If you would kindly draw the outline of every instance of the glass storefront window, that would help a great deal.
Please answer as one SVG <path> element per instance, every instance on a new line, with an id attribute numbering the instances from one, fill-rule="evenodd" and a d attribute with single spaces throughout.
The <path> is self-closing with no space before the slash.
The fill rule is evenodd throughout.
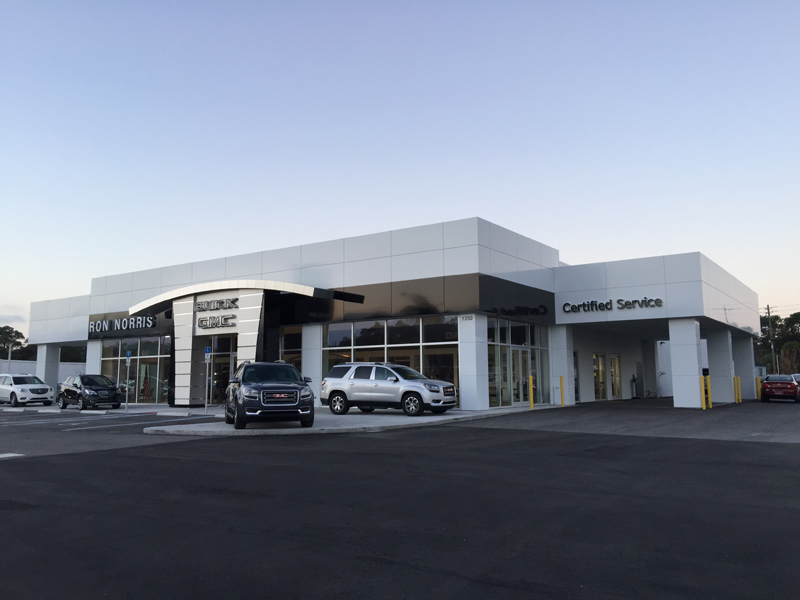
<path id="1" fill-rule="evenodd" d="M 487 358 L 488 366 L 489 396 L 489 407 L 499 407 L 498 384 L 498 362 L 499 346 L 495 345 L 488 345 L 488 354 Z"/>
<path id="2" fill-rule="evenodd" d="M 165 355 L 170 355 L 171 349 L 171 336 L 162 336 L 161 339 L 160 351 L 160 355 L 164 356 Z"/>
<path id="3" fill-rule="evenodd" d="M 454 315 L 442 315 L 444 316 L 426 317 L 423 318 L 423 343 L 442 342 L 453 342 L 458 340 L 458 317 Z"/>
<path id="4" fill-rule="evenodd" d="M 114 381 L 117 382 L 119 378 L 118 370 L 118 366 L 120 361 L 116 360 L 101 360 L 101 375 L 108 377 Z"/>
<path id="5" fill-rule="evenodd" d="M 137 401 L 140 402 L 150 403 L 155 402 L 158 390 L 158 359 L 154 357 L 142 358 L 138 361 L 138 370 L 137 377 L 138 381 L 137 396 Z"/>
<path id="6" fill-rule="evenodd" d="M 119 357 L 120 340 L 102 340 L 102 358 L 115 358 Z"/>
<path id="7" fill-rule="evenodd" d="M 169 357 L 164 357 L 159 359 L 159 366 L 157 386 L 157 402 L 168 402 L 169 394 L 170 392 L 169 379 L 171 363 Z"/>
<path id="8" fill-rule="evenodd" d="M 302 326 L 286 326 L 282 328 L 282 348 L 285 350 L 302 350 Z"/>
<path id="9" fill-rule="evenodd" d="M 420 342 L 420 322 L 418 318 L 406 318 L 387 321 L 388 344 L 392 345 L 397 344 L 416 344 Z"/>
<path id="10" fill-rule="evenodd" d="M 497 319 L 493 317 L 487 317 L 487 341 L 490 343 L 498 343 L 497 330 Z"/>
<path id="11" fill-rule="evenodd" d="M 508 343 L 508 321 L 504 319 L 498 319 L 498 342 L 504 344 Z"/>
<path id="12" fill-rule="evenodd" d="M 422 373 L 430 378 L 444 381 L 454 383 L 458 391 L 458 344 L 446 344 L 448 345 L 427 346 L 423 347 L 423 358 Z"/>
<path id="13" fill-rule="evenodd" d="M 121 342 L 120 357 L 125 358 L 127 357 L 127 352 L 130 352 L 132 357 L 138 356 L 139 346 L 139 338 L 130 338 L 126 339 L 122 339 Z"/>
<path id="14" fill-rule="evenodd" d="M 530 325 L 530 345 L 537 347 L 539 346 L 538 339 L 538 325 Z"/>
<path id="15" fill-rule="evenodd" d="M 352 345 L 352 327 L 351 323 L 332 323 L 324 326 L 323 336 L 323 340 L 328 348 L 349 347 Z"/>
<path id="16" fill-rule="evenodd" d="M 218 353 L 228 353 L 232 351 L 232 336 L 213 336 L 212 352 L 215 354 Z"/>
<path id="17" fill-rule="evenodd" d="M 528 328 L 527 324 L 516 322 L 510 322 L 510 343 L 513 345 L 528 345 L 528 337 L 527 339 Z"/>
<path id="18" fill-rule="evenodd" d="M 398 347 L 387 347 L 387 362 L 407 366 L 419 371 L 421 367 L 420 362 L 420 346 Z"/>
<path id="19" fill-rule="evenodd" d="M 159 350 L 159 337 L 147 337 L 145 338 L 141 338 L 140 345 L 140 352 L 141 356 L 158 356 Z"/>
<path id="20" fill-rule="evenodd" d="M 281 353 L 281 359 L 287 363 L 293 365 L 302 375 L 302 352 L 285 351 Z"/>
<path id="21" fill-rule="evenodd" d="M 345 350 L 323 350 L 323 377 L 326 376 L 332 367 L 342 363 L 351 362 L 351 358 L 350 349 Z"/>
<path id="22" fill-rule="evenodd" d="M 366 321 L 364 322 L 357 322 L 353 324 L 354 330 L 354 346 L 372 346 L 385 344 L 385 321 Z"/>
<path id="23" fill-rule="evenodd" d="M 538 346 L 544 348 L 548 348 L 548 330 L 547 326 L 538 326 L 539 336 L 539 342 Z"/>
<path id="24" fill-rule="evenodd" d="M 385 362 L 384 351 L 384 347 L 382 346 L 379 348 L 359 348 L 354 351 L 354 362 Z"/>

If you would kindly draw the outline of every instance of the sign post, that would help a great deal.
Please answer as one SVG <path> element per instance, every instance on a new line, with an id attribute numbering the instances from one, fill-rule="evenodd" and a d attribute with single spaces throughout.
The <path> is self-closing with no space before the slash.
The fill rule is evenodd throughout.
<path id="1" fill-rule="evenodd" d="M 209 368 L 211 356 L 211 347 L 205 347 L 205 362 L 206 366 L 205 389 L 205 406 L 204 413 L 207 414 L 208 403 L 209 387 Z"/>
<path id="2" fill-rule="evenodd" d="M 129 370 L 131 359 L 131 351 L 127 351 L 126 356 L 126 390 L 125 409 L 126 413 L 128 410 L 129 385 Z"/>

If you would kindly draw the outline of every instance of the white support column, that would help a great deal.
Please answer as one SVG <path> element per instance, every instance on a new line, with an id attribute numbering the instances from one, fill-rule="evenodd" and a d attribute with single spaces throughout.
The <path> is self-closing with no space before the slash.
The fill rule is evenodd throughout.
<path id="1" fill-rule="evenodd" d="M 173 367 L 175 375 L 175 406 L 191 406 L 191 389 L 193 334 L 193 296 L 185 299 L 173 301 L 174 338 L 173 342 L 175 350 L 175 363 Z"/>
<path id="2" fill-rule="evenodd" d="M 37 346 L 37 356 L 36 375 L 55 390 L 58 390 L 58 374 L 60 355 L 60 346 L 56 344 L 41 344 Z"/>
<path id="3" fill-rule="evenodd" d="M 732 341 L 733 347 L 733 355 L 735 375 L 740 378 L 741 394 L 743 400 L 753 400 L 757 398 L 757 394 L 753 342 L 753 338 L 749 336 L 744 337 L 734 337 Z"/>
<path id="4" fill-rule="evenodd" d="M 479 314 L 465 314 L 459 316 L 459 398 L 461 410 L 484 410 L 489 408 L 488 375 L 487 316 Z"/>
<path id="5" fill-rule="evenodd" d="M 328 374 L 323 372 L 322 355 L 322 333 L 323 329 L 322 325 L 312 324 L 302 326 L 301 374 L 312 379 L 310 386 L 315 396 L 315 406 L 321 406 L 320 398 L 321 382 L 322 378 Z"/>
<path id="6" fill-rule="evenodd" d="M 85 373 L 101 373 L 102 345 L 102 340 L 89 340 L 87 343 L 87 348 L 85 369 Z"/>
<path id="7" fill-rule="evenodd" d="M 238 290 L 239 304 L 235 328 L 237 335 L 237 361 L 240 363 L 244 361 L 255 361 L 264 292 L 260 290 Z"/>
<path id="8" fill-rule="evenodd" d="M 700 381 L 701 374 L 700 327 L 698 321 L 692 318 L 669 319 L 670 351 L 670 358 L 672 373 L 673 403 L 674 407 L 697 408 L 702 408 Z"/>
<path id="9" fill-rule="evenodd" d="M 551 396 L 551 403 L 561 405 L 561 394 L 560 383 L 563 376 L 564 388 L 564 405 L 575 405 L 574 380 L 574 361 L 573 356 L 574 350 L 572 325 L 550 325 L 549 330 L 549 340 Z"/>
<path id="10" fill-rule="evenodd" d="M 729 330 L 716 330 L 709 332 L 707 338 L 708 358 L 711 395 L 713 403 L 735 403 L 734 381 L 734 367 L 731 334 Z"/>

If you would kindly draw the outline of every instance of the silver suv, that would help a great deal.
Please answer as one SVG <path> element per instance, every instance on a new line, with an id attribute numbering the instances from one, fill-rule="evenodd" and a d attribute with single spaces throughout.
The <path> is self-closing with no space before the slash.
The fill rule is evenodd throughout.
<path id="1" fill-rule="evenodd" d="M 415 370 L 403 365 L 383 363 L 346 363 L 341 365 L 334 366 L 322 382 L 320 398 L 323 405 L 328 405 L 332 413 L 338 415 L 346 414 L 352 406 L 359 408 L 362 412 L 371 412 L 376 408 L 401 408 L 407 416 L 419 416 L 427 409 L 434 413 L 440 414 L 456 406 L 455 387 L 453 383 L 430 379 Z"/>

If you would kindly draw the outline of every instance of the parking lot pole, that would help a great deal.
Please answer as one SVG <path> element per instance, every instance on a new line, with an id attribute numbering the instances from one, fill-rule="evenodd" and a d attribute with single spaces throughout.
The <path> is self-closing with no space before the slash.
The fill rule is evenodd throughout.
<path id="1" fill-rule="evenodd" d="M 713 407 L 712 400 L 712 396 L 710 384 L 710 376 L 705 376 L 707 391 L 708 408 L 710 409 Z"/>
<path id="2" fill-rule="evenodd" d="M 205 403 L 204 414 L 205 412 L 207 415 L 208 401 L 209 387 L 208 383 L 209 371 L 209 363 L 207 359 L 206 363 L 206 367 L 205 388 Z"/>
<path id="3" fill-rule="evenodd" d="M 737 399 L 737 403 L 741 403 L 742 402 L 741 391 L 741 386 L 740 377 L 737 376 L 735 379 L 736 389 Z"/>
<path id="4" fill-rule="evenodd" d="M 761 379 L 760 377 L 756 377 L 757 400 L 761 400 Z"/>
<path id="5" fill-rule="evenodd" d="M 534 400 L 533 381 L 533 377 L 531 374 L 529 377 L 529 386 L 528 388 L 530 404 L 530 409 L 534 411 Z"/>
<path id="6" fill-rule="evenodd" d="M 126 391 L 125 410 L 127 413 L 128 409 L 129 384 L 129 368 L 130 360 L 129 357 L 126 361 Z"/>
<path id="7" fill-rule="evenodd" d="M 564 407 L 564 397 L 563 380 L 563 376 L 560 376 L 560 387 L 561 403 L 561 407 Z"/>

